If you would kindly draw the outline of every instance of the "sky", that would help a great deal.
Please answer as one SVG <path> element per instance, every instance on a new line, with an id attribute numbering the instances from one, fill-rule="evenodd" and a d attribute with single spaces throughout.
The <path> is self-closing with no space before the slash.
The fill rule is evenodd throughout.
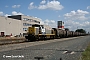
<path id="1" fill-rule="evenodd" d="M 6 17 L 12 15 L 26 15 L 36 17 L 40 19 L 41 20 L 41 24 L 43 24 L 51 26 L 53 29 L 53 27 L 57 28 L 57 21 L 62 21 L 64 22 L 64 26 L 65 28 L 69 28 L 69 30 L 74 31 L 77 29 L 83 29 L 87 31 L 88 32 L 90 32 L 90 0 L 1 0 L 0 3 L 0 16 L 4 16 Z"/>

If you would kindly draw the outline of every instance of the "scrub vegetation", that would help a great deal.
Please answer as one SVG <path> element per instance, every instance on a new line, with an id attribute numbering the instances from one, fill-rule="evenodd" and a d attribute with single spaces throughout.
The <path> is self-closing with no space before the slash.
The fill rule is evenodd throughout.
<path id="1" fill-rule="evenodd" d="M 86 49 L 82 54 L 82 60 L 90 60 L 90 42 L 88 46 Z"/>

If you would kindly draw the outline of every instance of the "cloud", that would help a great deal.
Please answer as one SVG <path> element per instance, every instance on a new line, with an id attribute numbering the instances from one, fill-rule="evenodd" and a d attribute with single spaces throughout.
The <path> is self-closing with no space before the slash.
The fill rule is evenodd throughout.
<path id="1" fill-rule="evenodd" d="M 38 9 L 45 9 L 58 10 L 62 10 L 64 7 L 59 3 L 61 2 L 57 1 L 54 0 L 52 1 L 49 2 L 49 0 L 46 4 L 40 5 L 39 5 Z"/>
<path id="2" fill-rule="evenodd" d="M 12 11 L 12 14 L 11 15 L 9 14 L 5 14 L 7 13 L 0 12 L 0 16 L 5 16 L 5 17 L 9 16 L 14 15 L 24 15 L 24 14 L 20 12 Z"/>
<path id="3" fill-rule="evenodd" d="M 90 6 L 87 6 L 87 9 L 90 9 Z"/>
<path id="4" fill-rule="evenodd" d="M 12 8 L 20 8 L 21 5 L 13 5 Z"/>
<path id="5" fill-rule="evenodd" d="M 34 6 L 34 2 L 31 2 L 29 5 L 28 9 L 30 9 L 30 10 L 38 7 Z"/>
<path id="6" fill-rule="evenodd" d="M 35 6 L 34 3 L 35 2 L 31 2 L 29 5 L 28 9 L 31 9 L 29 10 L 37 8 L 38 9 L 42 10 L 46 9 L 55 10 L 62 10 L 64 8 L 60 3 L 59 1 L 55 1 L 55 0 L 49 2 L 48 0 L 48 2 L 45 0 L 44 0 L 40 2 L 39 6 Z"/>
<path id="7" fill-rule="evenodd" d="M 70 30 L 75 31 L 77 29 L 81 29 L 81 28 L 85 30 L 90 32 L 90 22 L 89 21 L 85 21 L 81 23 L 82 22 L 76 22 L 71 20 L 67 20 L 66 22 L 65 20 L 65 28 L 69 28 Z"/>
<path id="8" fill-rule="evenodd" d="M 50 24 L 54 24 L 56 22 L 53 20 L 49 20 L 47 19 L 43 22 L 48 25 Z"/>
<path id="9" fill-rule="evenodd" d="M 12 15 L 7 14 L 3 15 L 6 17 L 10 16 Z"/>
<path id="10" fill-rule="evenodd" d="M 0 16 L 3 16 L 4 14 L 1 10 L 0 12 Z"/>
<path id="11" fill-rule="evenodd" d="M 5 16 L 6 17 L 11 15 L 8 14 L 3 13 L 5 12 L 0 12 L 0 16 Z"/>
<path id="12" fill-rule="evenodd" d="M 50 21 L 50 20 L 47 19 L 43 22 L 48 25 Z"/>
<path id="13" fill-rule="evenodd" d="M 65 19 L 78 20 L 86 20 L 89 19 L 85 16 L 90 13 L 89 12 L 81 10 L 76 10 L 78 11 L 72 11 L 69 13 L 64 14 Z"/>
<path id="14" fill-rule="evenodd" d="M 75 28 L 79 26 L 81 25 L 79 24 L 81 23 L 70 20 L 67 20 L 66 22 L 65 20 L 65 26 L 71 26 Z"/>
<path id="15" fill-rule="evenodd" d="M 13 10 L 12 15 L 25 15 L 23 13 L 14 11 Z"/>
<path id="16" fill-rule="evenodd" d="M 39 3 L 41 4 L 45 4 L 46 2 L 47 1 L 43 0 Z"/>
<path id="17" fill-rule="evenodd" d="M 86 21 L 82 23 L 84 28 L 86 29 L 89 28 L 90 30 L 90 22 L 88 21 Z"/>
<path id="18" fill-rule="evenodd" d="M 49 26 L 54 28 L 58 25 L 57 24 L 55 20 L 51 20 L 47 19 L 46 20 L 42 20 L 41 19 L 40 24 L 49 25 Z"/>
<path id="19" fill-rule="evenodd" d="M 88 32 L 90 32 L 90 22 L 88 21 L 78 22 L 71 20 L 66 20 L 68 21 L 64 21 L 64 26 L 65 28 L 69 28 L 70 31 L 74 31 L 78 28 L 79 29 L 83 29 L 87 31 Z M 41 20 L 40 24 L 41 23 L 45 24 L 43 25 L 48 25 L 53 28 L 57 28 L 57 21 L 53 20 L 45 19 L 47 20 Z"/>

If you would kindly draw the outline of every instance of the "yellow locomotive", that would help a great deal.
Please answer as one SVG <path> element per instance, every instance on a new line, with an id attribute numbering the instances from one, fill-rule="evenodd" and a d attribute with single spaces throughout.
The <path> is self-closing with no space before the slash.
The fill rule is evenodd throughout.
<path id="1" fill-rule="evenodd" d="M 33 25 L 31 26 L 33 27 L 28 27 L 28 31 L 27 34 L 29 35 L 24 37 L 27 39 L 28 39 L 28 41 L 38 40 L 43 39 L 51 38 L 55 38 L 55 33 L 53 29 L 49 30 L 48 29 L 44 27 L 44 25 L 35 24 Z"/>

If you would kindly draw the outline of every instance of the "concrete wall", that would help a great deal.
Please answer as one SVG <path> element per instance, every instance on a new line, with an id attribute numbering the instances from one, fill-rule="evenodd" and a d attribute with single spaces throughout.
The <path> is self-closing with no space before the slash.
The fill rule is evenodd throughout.
<path id="1" fill-rule="evenodd" d="M 18 20 L 5 17 L 1 17 L 0 15 L 0 32 L 5 32 L 5 35 L 12 35 L 10 34 L 15 35 L 19 35 L 22 31 L 22 25 L 21 27 L 22 23 L 20 20 Z"/>

